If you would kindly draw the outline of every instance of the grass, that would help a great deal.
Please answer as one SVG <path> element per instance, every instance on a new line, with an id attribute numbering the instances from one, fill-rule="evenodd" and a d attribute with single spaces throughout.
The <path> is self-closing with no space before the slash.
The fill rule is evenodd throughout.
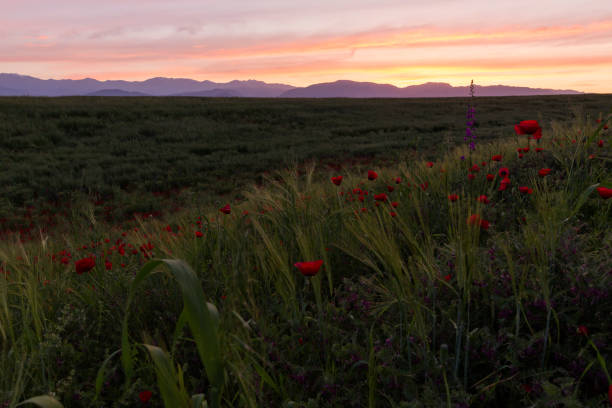
<path id="1" fill-rule="evenodd" d="M 612 200 L 600 197 L 596 187 L 612 187 L 611 133 L 584 115 L 571 121 L 551 122 L 539 143 L 514 136 L 512 127 L 498 129 L 504 137 L 478 142 L 476 152 L 469 154 L 464 146 L 393 163 L 334 169 L 315 163 L 273 173 L 261 186 L 251 185 L 238 205 L 232 201 L 230 215 L 217 211 L 225 202 L 211 206 L 195 203 L 162 218 L 139 219 L 136 225 L 101 223 L 86 202 L 74 206 L 70 226 L 26 242 L 11 238 L 0 242 L 0 405 L 13 406 L 28 399 L 42 407 L 59 400 L 65 407 L 142 406 L 227 406 L 332 407 L 545 406 L 590 407 L 606 405 L 609 386 L 611 287 L 610 267 Z M 321 259 L 324 264 L 314 277 L 303 276 L 293 264 Z M 75 262 L 88 256 L 96 259 L 93 269 L 78 275 Z M 511 185 L 500 192 L 499 168 L 509 168 Z M 529 145 L 531 150 L 518 159 L 516 149 Z M 329 177 L 343 175 L 341 186 L 332 184 Z M 376 170 L 378 179 L 369 181 L 366 170 Z M 537 174 L 541 168 L 552 169 L 544 178 Z M 521 185 L 533 189 L 531 194 L 520 193 Z M 374 196 L 385 192 L 388 200 L 376 200 Z M 447 198 L 452 193 L 460 196 L 454 203 Z M 489 202 L 475 200 L 485 194 Z M 490 160 L 499 153 L 502 162 Z"/>

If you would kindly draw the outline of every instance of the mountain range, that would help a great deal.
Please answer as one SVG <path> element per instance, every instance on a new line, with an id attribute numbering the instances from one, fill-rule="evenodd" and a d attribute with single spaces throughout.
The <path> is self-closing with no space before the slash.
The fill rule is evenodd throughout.
<path id="1" fill-rule="evenodd" d="M 116 80 L 100 81 L 89 78 L 78 80 L 63 79 L 59 80 L 50 79 L 46 80 L 15 74 L 0 73 L 0 96 L 46 96 L 50 97 L 83 95 L 88 96 L 171 96 L 214 97 L 270 97 L 293 98 L 408 98 L 431 97 L 464 97 L 469 95 L 469 86 L 454 87 L 446 83 L 431 82 L 399 88 L 393 85 L 343 80 L 327 83 L 319 83 L 304 87 L 296 87 L 289 85 L 250 80 L 242 81 L 236 80 L 225 83 L 217 83 L 210 81 L 197 81 L 192 79 L 156 77 L 143 81 L 130 81 Z M 475 96 L 505 96 L 538 95 L 581 94 L 579 91 L 507 86 L 503 85 L 481 86 L 475 85 Z"/>

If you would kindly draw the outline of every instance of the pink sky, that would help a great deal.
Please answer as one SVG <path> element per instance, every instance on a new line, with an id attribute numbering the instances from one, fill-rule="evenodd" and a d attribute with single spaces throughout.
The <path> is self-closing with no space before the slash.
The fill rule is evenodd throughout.
<path id="1" fill-rule="evenodd" d="M 0 22 L 0 72 L 12 72 L 44 78 L 81 78 L 141 80 L 157 76 L 182 77 L 220 82 L 236 79 L 255 79 L 301 86 L 340 79 L 386 83 L 403 86 L 432 81 L 466 86 L 472 78 L 479 85 L 499 84 L 612 93 L 612 0 L 498 0 L 492 1 L 414 0 L 247 0 L 146 0 L 52 0 L 3 1 Z"/>

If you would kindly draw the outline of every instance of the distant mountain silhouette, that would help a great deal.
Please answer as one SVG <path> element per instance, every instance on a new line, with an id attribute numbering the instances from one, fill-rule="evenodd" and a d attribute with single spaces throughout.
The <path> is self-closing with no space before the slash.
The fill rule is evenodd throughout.
<path id="1" fill-rule="evenodd" d="M 86 96 L 151 96 L 149 95 L 144 93 L 138 92 L 132 92 L 126 91 L 119 89 L 105 89 L 97 91 L 86 94 Z"/>
<path id="2" fill-rule="evenodd" d="M 213 90 L 204 91 L 190 92 L 174 94 L 170 96 L 194 97 L 241 97 L 242 95 L 238 91 L 230 89 L 211 89 Z"/>
<path id="3" fill-rule="evenodd" d="M 206 91 L 213 91 L 221 96 L 266 97 L 275 97 L 295 87 L 282 84 L 270 84 L 256 80 L 239 81 L 235 80 L 227 83 L 217 83 L 210 81 L 196 81 L 191 79 L 175 78 L 153 78 L 143 81 L 99 81 L 89 78 L 78 80 L 43 80 L 29 76 L 24 76 L 16 74 L 0 74 L 0 95 L 60 96 L 87 95 L 100 91 L 115 90 L 133 93 L 135 92 L 155 96 L 165 96 L 190 93 L 196 93 Z M 220 90 L 227 90 L 227 93 L 220 93 Z"/>
<path id="4" fill-rule="evenodd" d="M 333 97 L 348 98 L 398 98 L 431 97 L 464 97 L 469 95 L 469 86 L 454 87 L 446 83 L 436 83 L 432 82 L 400 88 L 392 85 L 367 82 L 359 82 L 340 80 L 335 82 L 315 84 L 302 88 L 297 88 L 284 92 L 280 97 L 287 98 L 329 98 Z M 476 85 L 474 91 L 476 96 L 504 96 L 537 95 L 578 94 L 583 93 L 573 90 L 559 90 L 498 85 L 488 86 L 482 86 Z"/>
<path id="5" fill-rule="evenodd" d="M 208 80 L 198 81 L 190 79 L 157 77 L 142 81 L 100 81 L 89 78 L 78 80 L 43 80 L 29 76 L 14 74 L 0 74 L 0 96 L 60 96 L 83 95 L 112 96 L 189 96 L 212 97 L 272 97 L 295 98 L 327 98 L 332 97 L 355 98 L 403 98 L 426 97 L 465 97 L 469 95 L 469 86 L 454 87 L 446 83 L 431 82 L 401 88 L 388 84 L 342 80 L 329 83 L 321 83 L 299 88 L 284 84 L 269 83 L 253 80 L 240 81 L 236 80 L 225 83 L 216 83 Z M 488 86 L 475 85 L 475 96 L 503 96 L 577 94 L 583 93 L 573 90 L 559 90 L 498 85 Z"/>

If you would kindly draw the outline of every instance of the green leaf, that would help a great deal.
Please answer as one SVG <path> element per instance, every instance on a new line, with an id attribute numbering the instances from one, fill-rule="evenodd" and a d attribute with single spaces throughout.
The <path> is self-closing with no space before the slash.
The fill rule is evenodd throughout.
<path id="1" fill-rule="evenodd" d="M 41 396 L 36 396 L 28 399 L 16 405 L 16 406 L 20 406 L 26 404 L 34 404 L 40 407 L 45 408 L 63 408 L 63 405 L 58 401 L 52 397 L 48 395 L 43 395 Z"/>
<path id="2" fill-rule="evenodd" d="M 190 400 L 185 390 L 182 386 L 182 375 L 176 371 L 174 364 L 168 354 L 160 348 L 155 346 L 144 344 L 144 346 L 150 354 L 155 366 L 158 386 L 160 390 L 165 407 L 187 408 L 191 408 Z"/>
<path id="3" fill-rule="evenodd" d="M 114 352 L 107 357 L 98 371 L 95 382 L 95 391 L 94 402 L 98 398 L 101 391 L 104 379 L 106 368 L 110 361 L 114 356 L 123 350 L 119 349 Z"/>

